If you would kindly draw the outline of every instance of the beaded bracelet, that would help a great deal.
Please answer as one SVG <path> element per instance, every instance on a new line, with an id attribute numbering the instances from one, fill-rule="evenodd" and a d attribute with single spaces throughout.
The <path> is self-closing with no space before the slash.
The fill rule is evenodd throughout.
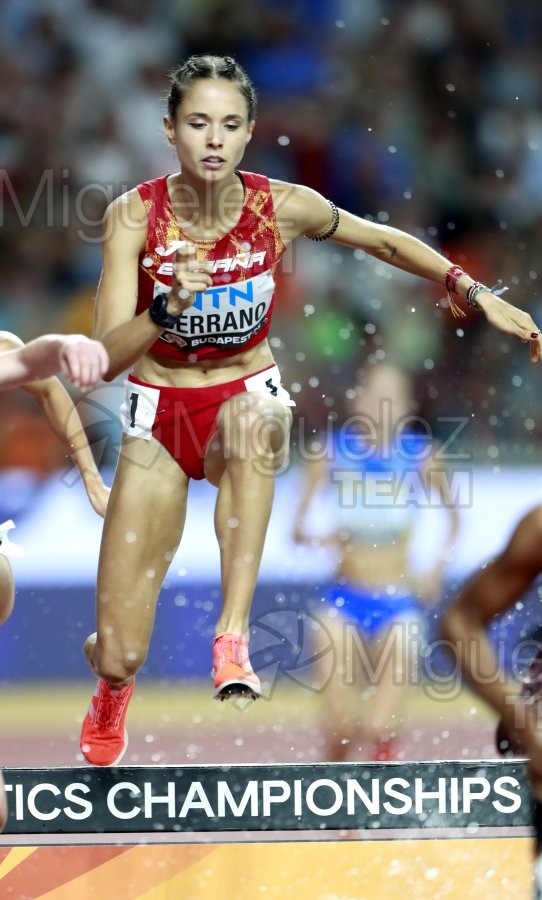
<path id="1" fill-rule="evenodd" d="M 480 308 L 475 299 L 478 294 L 484 291 L 490 292 L 497 296 L 499 296 L 507 291 L 508 287 L 503 285 L 499 282 L 492 287 L 490 287 L 481 282 L 474 282 L 469 288 L 466 295 L 466 299 L 469 306 L 478 311 Z"/>
<path id="2" fill-rule="evenodd" d="M 478 294 L 483 291 L 490 291 L 491 289 L 482 282 L 474 282 L 468 289 L 466 296 L 467 303 L 472 309 L 479 310 L 480 308 L 475 299 Z"/>
<path id="3" fill-rule="evenodd" d="M 339 223 L 339 211 L 335 204 L 331 201 L 328 201 L 331 207 L 333 216 L 331 224 L 327 230 L 315 236 L 306 235 L 310 240 L 317 241 L 324 241 L 330 238 L 334 234 L 338 227 Z"/>

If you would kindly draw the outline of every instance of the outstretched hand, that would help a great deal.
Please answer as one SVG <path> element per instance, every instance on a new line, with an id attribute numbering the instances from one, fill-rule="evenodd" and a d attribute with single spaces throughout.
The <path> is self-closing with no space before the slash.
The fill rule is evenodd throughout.
<path id="1" fill-rule="evenodd" d="M 106 372 L 109 365 L 109 358 L 104 346 L 101 342 L 90 339 L 83 335 L 70 335 L 63 339 L 60 349 L 58 362 L 61 372 L 77 387 L 84 390 L 93 387 Z"/>
<path id="2" fill-rule="evenodd" d="M 525 343 L 529 342 L 531 362 L 535 363 L 542 358 L 542 333 L 530 315 L 525 311 L 515 307 L 491 292 L 487 291 L 480 294 L 476 297 L 476 301 L 484 313 L 488 321 L 500 331 L 519 337 Z"/>

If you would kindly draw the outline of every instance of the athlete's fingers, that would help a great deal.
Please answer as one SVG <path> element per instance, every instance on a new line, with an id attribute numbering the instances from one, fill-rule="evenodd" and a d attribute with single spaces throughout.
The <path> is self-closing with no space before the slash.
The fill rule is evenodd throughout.
<path id="1" fill-rule="evenodd" d="M 174 261 L 176 265 L 188 265 L 191 261 L 196 259 L 196 246 L 190 243 L 186 243 L 177 248 Z"/>

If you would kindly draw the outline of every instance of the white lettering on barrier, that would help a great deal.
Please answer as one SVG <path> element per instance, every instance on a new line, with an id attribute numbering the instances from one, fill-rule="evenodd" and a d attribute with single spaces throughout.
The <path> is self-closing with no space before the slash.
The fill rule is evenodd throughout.
<path id="1" fill-rule="evenodd" d="M 281 780 L 271 780 L 262 782 L 262 816 L 271 816 L 271 805 L 274 803 L 282 803 L 289 799 L 291 792 L 290 785 L 285 781 Z M 277 788 L 281 794 L 272 794 Z"/>
<path id="2" fill-rule="evenodd" d="M 201 782 L 197 781 L 191 783 L 179 813 L 179 818 L 185 818 L 192 810 L 201 809 L 205 811 L 206 815 L 210 818 L 214 818 L 215 814 L 208 799 L 203 786 Z"/>
<path id="3" fill-rule="evenodd" d="M 340 785 L 329 779 L 320 779 L 309 786 L 306 793 L 306 804 L 308 809 L 315 814 L 324 816 L 336 813 L 341 807 L 343 803 L 343 793 Z M 313 795 L 323 786 L 329 788 L 335 795 L 335 801 L 327 808 L 317 806 Z"/>
<path id="4" fill-rule="evenodd" d="M 436 790 L 424 790 L 422 777 L 414 779 L 415 799 L 415 813 L 421 816 L 424 812 L 424 800 L 427 799 L 429 800 L 434 799 L 438 800 L 438 810 L 440 814 L 446 812 L 447 790 L 447 778 L 438 778 L 438 786 Z"/>
<path id="5" fill-rule="evenodd" d="M 486 778 L 479 778 L 467 777 L 463 779 L 463 812 L 471 813 L 472 804 L 472 800 L 482 800 L 488 798 L 490 791 L 490 786 Z"/>
<path id="6" fill-rule="evenodd" d="M 379 815 L 380 797 L 380 787 L 378 779 L 371 779 L 370 783 L 371 791 L 370 799 L 365 788 L 361 786 L 357 780 L 352 779 L 348 779 L 346 783 L 347 793 L 347 811 L 349 815 L 355 815 L 357 812 L 356 808 L 355 797 L 359 798 L 367 810 L 373 815 Z"/>
<path id="7" fill-rule="evenodd" d="M 122 811 L 117 808 L 116 803 L 116 796 L 122 791 L 128 791 L 134 796 L 141 796 L 141 792 L 138 786 L 129 782 L 120 782 L 108 791 L 107 798 L 107 808 L 114 817 L 122 819 L 131 819 L 136 817 L 141 811 L 141 807 L 134 805 L 130 811 Z"/>
<path id="8" fill-rule="evenodd" d="M 226 807 L 227 802 L 229 810 L 235 817 L 241 817 L 250 801 L 250 816 L 258 816 L 258 781 L 249 781 L 239 802 L 237 804 L 228 783 L 220 781 L 217 785 L 217 810 L 219 818 L 227 816 Z"/>
<path id="9" fill-rule="evenodd" d="M 67 785 L 65 793 L 65 798 L 68 803 L 81 807 L 81 811 L 77 812 L 69 806 L 62 808 L 67 817 L 73 820 L 83 820 L 89 818 L 93 812 L 93 808 L 92 803 L 88 800 L 78 796 L 77 791 L 88 795 L 91 789 L 85 784 L 76 783 Z"/>
<path id="10" fill-rule="evenodd" d="M 500 796 L 508 798 L 511 802 L 509 805 L 505 805 L 499 800 L 492 801 L 493 807 L 499 812 L 509 814 L 516 812 L 520 809 L 521 803 L 521 798 L 519 794 L 520 784 L 517 778 L 510 776 L 501 776 L 494 781 L 494 792 Z M 515 789 L 515 793 L 513 790 L 507 790 L 505 785 Z"/>
<path id="11" fill-rule="evenodd" d="M 167 817 L 171 819 L 175 818 L 176 806 L 175 782 L 168 782 L 167 787 L 167 794 L 160 796 L 153 795 L 152 790 L 152 784 L 145 781 L 144 788 L 144 812 L 145 818 L 152 818 L 154 815 L 154 805 L 167 804 Z"/>
<path id="12" fill-rule="evenodd" d="M 251 779 L 237 784 L 222 779 L 208 785 L 202 781 L 182 782 L 175 781 L 159 782 L 160 793 L 152 779 L 141 782 L 121 781 L 110 787 L 105 796 L 105 804 L 110 815 L 117 820 L 157 820 L 174 822 L 189 818 L 192 813 L 202 813 L 204 818 L 224 820 L 231 818 L 272 819 L 279 807 L 287 815 L 299 819 L 308 813 L 323 820 L 336 814 L 344 806 L 344 813 L 359 823 L 360 815 L 401 817 L 413 812 L 422 820 L 428 813 L 451 816 L 474 813 L 485 805 L 506 816 L 517 813 L 522 803 L 520 780 L 512 775 L 501 775 L 493 779 L 480 774 L 432 778 L 395 776 L 385 779 L 371 776 L 365 779 L 347 778 L 295 779 L 291 782 L 280 779 Z M 97 812 L 93 792 L 102 791 L 101 786 L 73 781 L 61 788 L 49 780 L 30 786 L 6 783 L 11 813 L 15 820 L 21 822 L 28 818 L 41 822 L 55 821 L 62 814 L 73 821 L 89 819 Z"/>
<path id="13" fill-rule="evenodd" d="M 60 809 L 56 807 L 48 813 L 40 811 L 36 803 L 39 794 L 46 792 L 50 792 L 53 796 L 58 797 L 61 793 L 59 788 L 52 784 L 44 783 L 33 787 L 29 792 L 27 800 L 28 809 L 32 816 L 42 821 L 50 820 L 56 818 L 60 813 Z"/>
<path id="14" fill-rule="evenodd" d="M 402 805 L 398 808 L 386 800 L 382 805 L 385 811 L 393 815 L 402 815 L 409 812 L 412 808 L 412 799 L 406 794 L 395 788 L 401 787 L 408 790 L 409 783 L 406 779 L 398 777 L 386 781 L 385 786 L 385 794 L 395 800 L 402 801 Z"/>
<path id="15" fill-rule="evenodd" d="M 93 806 L 90 800 L 86 800 L 77 793 L 89 794 L 91 790 L 88 785 L 77 782 L 69 784 L 64 793 L 64 800 L 81 809 L 78 811 L 70 806 L 60 806 L 56 805 L 47 812 L 40 808 L 40 795 L 49 794 L 56 798 L 61 797 L 63 792 L 55 785 L 45 782 L 33 786 L 28 792 L 25 803 L 24 787 L 20 784 L 16 785 L 13 792 L 13 785 L 6 785 L 6 792 L 13 793 L 15 816 L 16 820 L 23 821 L 26 812 L 39 821 L 50 821 L 55 819 L 62 813 L 72 820 L 84 820 L 93 815 Z"/>

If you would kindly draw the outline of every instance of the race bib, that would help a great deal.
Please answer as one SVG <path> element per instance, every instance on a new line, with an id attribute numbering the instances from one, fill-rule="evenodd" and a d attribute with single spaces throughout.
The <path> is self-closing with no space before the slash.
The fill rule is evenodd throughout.
<path id="1" fill-rule="evenodd" d="M 121 405 L 120 412 L 122 427 L 125 434 L 146 440 L 150 440 L 152 436 L 152 429 L 155 419 L 161 390 L 148 386 L 135 383 L 127 379 L 124 383 L 124 398 Z"/>
<path id="2" fill-rule="evenodd" d="M 276 397 L 283 405 L 292 407 L 296 405 L 282 385 L 280 373 L 277 366 L 273 366 L 264 371 L 248 377 L 244 381 L 247 392 L 256 391 L 266 392 Z"/>

